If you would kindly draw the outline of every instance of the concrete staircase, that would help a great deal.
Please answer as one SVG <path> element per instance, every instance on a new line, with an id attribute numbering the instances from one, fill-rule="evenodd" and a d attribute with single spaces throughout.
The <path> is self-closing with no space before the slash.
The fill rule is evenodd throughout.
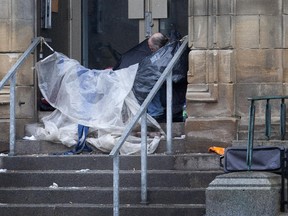
<path id="1" fill-rule="evenodd" d="M 0 155 L 0 216 L 30 216 L 34 215 L 49 216 L 79 215 L 84 216 L 102 216 L 113 215 L 113 182 L 112 159 L 107 155 L 98 153 L 69 156 L 50 155 L 51 152 L 68 150 L 63 145 L 53 144 L 48 142 L 28 141 L 18 140 L 15 149 L 17 156 L 10 157 L 4 154 Z M 165 142 L 161 142 L 156 154 L 148 155 L 148 204 L 141 204 L 140 177 L 140 156 L 120 156 L 120 215 L 129 216 L 163 215 L 168 216 L 196 216 L 205 215 L 205 190 L 209 183 L 218 175 L 223 173 L 219 165 L 219 158 L 216 154 L 202 153 L 189 153 L 188 145 L 183 137 L 174 138 L 175 143 L 174 147 L 175 155 L 165 155 Z"/>

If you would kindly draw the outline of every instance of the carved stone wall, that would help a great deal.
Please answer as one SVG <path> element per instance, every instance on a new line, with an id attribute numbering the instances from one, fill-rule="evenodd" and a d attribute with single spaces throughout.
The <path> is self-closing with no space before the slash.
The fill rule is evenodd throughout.
<path id="1" fill-rule="evenodd" d="M 0 11 L 1 9 L 0 18 L 0 81 L 20 57 L 30 44 L 35 35 L 35 0 L 0 0 Z M 34 59 L 33 55 L 30 55 L 22 66 L 18 70 L 16 81 L 16 129 L 18 137 L 23 137 L 25 123 L 31 122 L 34 117 L 35 109 L 35 96 L 33 63 Z M 4 144 L 6 145 L 9 138 L 9 82 L 0 92 L 0 150 L 5 149 Z"/>
<path id="2" fill-rule="evenodd" d="M 197 142 L 202 143 L 202 150 L 207 150 L 207 146 L 218 144 L 224 146 L 230 145 L 232 140 L 236 139 L 242 125 L 247 125 L 249 106 L 247 98 L 252 96 L 269 95 L 287 95 L 287 51 L 287 24 L 288 1 L 284 0 L 189 0 L 189 45 L 191 49 L 189 57 L 188 87 L 187 94 L 187 112 L 189 117 L 186 122 L 186 134 L 192 145 Z M 259 119 L 263 116 L 263 109 L 259 108 L 256 115 Z M 197 150 L 201 149 L 198 145 Z"/>

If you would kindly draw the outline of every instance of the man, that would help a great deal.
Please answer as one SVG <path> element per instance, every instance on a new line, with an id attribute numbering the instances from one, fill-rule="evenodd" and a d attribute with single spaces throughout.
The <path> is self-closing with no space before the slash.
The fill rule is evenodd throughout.
<path id="1" fill-rule="evenodd" d="M 147 39 L 142 42 L 128 51 L 122 55 L 120 60 L 118 64 L 112 69 L 115 70 L 121 69 L 140 62 L 146 57 L 149 56 L 158 50 L 162 47 L 168 42 L 168 38 L 164 35 L 162 33 L 156 32 L 158 33 L 155 33 Z M 164 121 L 163 117 L 164 113 L 164 108 L 161 103 L 160 96 L 160 90 L 155 96 L 149 105 L 148 108 L 147 112 L 158 121 L 160 122 Z"/>
<path id="2" fill-rule="evenodd" d="M 113 67 L 113 70 L 117 70 L 128 67 L 131 65 L 138 63 L 148 56 L 155 52 L 163 46 L 168 42 L 168 38 L 164 35 L 162 33 L 156 32 L 158 33 L 155 33 L 147 39 L 137 45 L 122 55 L 120 60 L 117 65 Z"/>

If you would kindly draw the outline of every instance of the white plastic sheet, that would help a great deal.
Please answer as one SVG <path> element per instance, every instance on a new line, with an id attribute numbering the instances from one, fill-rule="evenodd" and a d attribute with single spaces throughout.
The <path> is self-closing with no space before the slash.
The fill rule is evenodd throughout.
<path id="1" fill-rule="evenodd" d="M 59 141 L 68 146 L 74 146 L 77 142 L 77 125 L 80 124 L 90 127 L 90 131 L 97 131 L 96 136 L 87 138 L 87 142 L 93 145 L 97 148 L 105 152 L 110 152 L 121 135 L 125 127 L 140 107 L 134 95 L 131 91 L 138 67 L 138 64 L 119 70 L 114 71 L 110 69 L 104 70 L 91 70 L 84 67 L 77 61 L 69 58 L 59 52 L 55 52 L 46 58 L 36 63 L 35 67 L 37 72 L 40 90 L 45 98 L 56 110 L 50 115 L 43 118 L 44 127 L 37 128 L 35 135 L 36 139 Z M 140 151 L 140 138 L 130 136 L 121 149 L 120 153 L 125 154 L 134 154 Z M 153 153 L 156 149 L 161 137 L 155 137 L 148 143 L 148 153 Z M 149 122 L 161 131 L 159 124 L 153 118 L 149 117 Z"/>

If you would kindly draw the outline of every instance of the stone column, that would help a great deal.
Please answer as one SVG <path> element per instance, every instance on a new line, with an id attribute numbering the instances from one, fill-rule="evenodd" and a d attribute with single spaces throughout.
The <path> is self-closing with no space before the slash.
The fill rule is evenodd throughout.
<path id="1" fill-rule="evenodd" d="M 208 146 L 215 145 L 226 147 L 236 138 L 238 119 L 235 115 L 235 106 L 234 102 L 235 90 L 235 64 L 234 59 L 235 53 L 233 48 L 234 40 L 234 1 L 222 1 L 214 0 L 208 1 L 190 0 L 188 17 L 189 21 L 189 45 L 191 49 L 189 57 L 188 87 L 186 96 L 187 100 L 187 110 L 188 118 L 186 121 L 186 137 L 192 148 L 196 152 L 207 152 Z"/>
<path id="2" fill-rule="evenodd" d="M 206 190 L 206 216 L 274 216 L 278 216 L 280 212 L 280 198 L 281 176 L 273 173 L 259 172 L 236 172 L 217 176 L 215 180 L 211 182 Z"/>

